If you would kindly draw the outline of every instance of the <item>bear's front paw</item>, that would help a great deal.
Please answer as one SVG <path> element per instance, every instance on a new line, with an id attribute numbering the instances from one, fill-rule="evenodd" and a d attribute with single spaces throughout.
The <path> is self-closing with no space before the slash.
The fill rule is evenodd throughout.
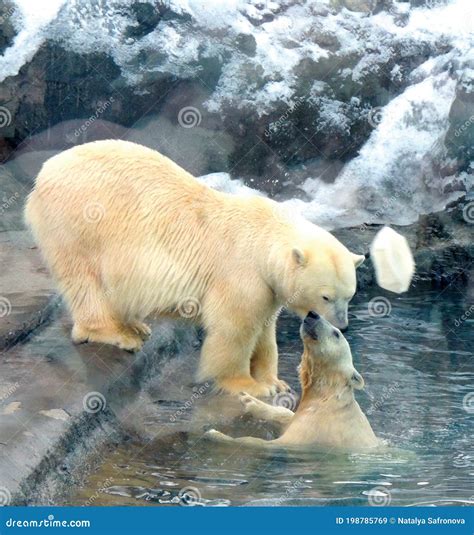
<path id="1" fill-rule="evenodd" d="M 146 324 L 142 322 L 137 321 L 130 324 L 131 329 L 137 334 L 144 340 L 148 339 L 150 337 L 151 333 L 152 332 L 150 327 Z"/>
<path id="2" fill-rule="evenodd" d="M 276 377 L 272 384 L 276 387 L 276 389 L 277 393 L 288 392 L 291 390 L 290 386 L 284 381 L 277 378 Z"/>
<path id="3" fill-rule="evenodd" d="M 269 377 L 259 380 L 263 383 L 269 387 L 270 391 L 270 395 L 273 396 L 279 393 L 287 392 L 291 390 L 289 386 L 285 381 L 281 380 L 276 377 Z"/>
<path id="4" fill-rule="evenodd" d="M 238 394 L 243 391 L 247 392 L 247 393 L 256 397 L 271 397 L 276 391 L 267 384 L 255 381 L 252 377 L 233 377 L 231 378 L 221 379 L 217 381 L 219 388 L 231 394 Z"/>
<path id="5" fill-rule="evenodd" d="M 143 345 L 143 340 L 141 336 L 137 335 L 124 335 L 117 338 L 115 345 L 121 349 L 131 352 L 136 352 L 140 351 Z"/>

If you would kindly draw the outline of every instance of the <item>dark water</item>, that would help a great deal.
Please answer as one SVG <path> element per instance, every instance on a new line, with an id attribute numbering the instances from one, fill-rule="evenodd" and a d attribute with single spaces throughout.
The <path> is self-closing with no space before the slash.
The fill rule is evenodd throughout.
<path id="1" fill-rule="evenodd" d="M 138 436 L 109 453 L 100 468 L 69 502 L 74 504 L 97 505 L 145 505 L 198 503 L 205 505 L 330 505 L 390 504 L 395 505 L 474 505 L 474 456 L 472 437 L 474 415 L 473 302 L 465 286 L 442 291 L 417 291 L 404 296 L 387 296 L 389 301 L 380 301 L 380 293 L 358 295 L 352 306 L 350 328 L 346 335 L 351 345 L 355 366 L 364 377 L 367 388 L 356 395 L 378 436 L 388 441 L 390 446 L 382 451 L 365 454 L 325 452 L 256 451 L 230 445 L 219 445 L 202 438 L 206 427 L 214 427 L 235 436 L 250 433 L 270 438 L 273 430 L 239 415 L 239 404 L 221 397 L 207 396 L 206 387 L 198 392 L 182 384 L 188 381 L 197 356 L 171 362 L 163 371 L 163 377 L 151 386 L 134 418 L 123 416 L 124 421 Z M 285 315 L 279 321 L 280 375 L 294 387 L 298 387 L 296 369 L 303 347 L 297 335 L 299 323 L 296 318 Z"/>

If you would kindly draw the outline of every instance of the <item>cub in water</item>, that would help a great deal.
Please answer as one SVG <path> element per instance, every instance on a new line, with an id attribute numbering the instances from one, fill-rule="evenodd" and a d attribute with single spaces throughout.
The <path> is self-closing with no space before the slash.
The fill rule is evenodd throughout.
<path id="1" fill-rule="evenodd" d="M 282 426 L 282 434 L 278 439 L 268 441 L 253 437 L 232 438 L 215 430 L 208 431 L 207 436 L 215 440 L 236 442 L 254 446 L 283 446 L 314 445 L 351 450 L 363 450 L 373 448 L 383 443 L 377 438 L 354 396 L 354 390 L 363 388 L 364 382 L 362 377 L 353 366 L 352 356 L 349 344 L 340 331 L 314 312 L 310 312 L 301 324 L 300 333 L 304 346 L 300 370 L 300 378 L 302 390 L 301 400 L 295 413 L 286 408 L 270 405 L 253 397 L 246 393 L 241 393 L 240 398 L 245 410 L 256 418 L 274 422 Z"/>

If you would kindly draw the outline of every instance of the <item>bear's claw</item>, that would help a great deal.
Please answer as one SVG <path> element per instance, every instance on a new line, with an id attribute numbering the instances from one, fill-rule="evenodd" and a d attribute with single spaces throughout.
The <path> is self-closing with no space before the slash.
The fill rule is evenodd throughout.
<path id="1" fill-rule="evenodd" d="M 137 334 L 144 340 L 148 339 L 151 335 L 151 328 L 146 324 L 142 322 L 137 321 L 130 324 L 131 329 Z"/>

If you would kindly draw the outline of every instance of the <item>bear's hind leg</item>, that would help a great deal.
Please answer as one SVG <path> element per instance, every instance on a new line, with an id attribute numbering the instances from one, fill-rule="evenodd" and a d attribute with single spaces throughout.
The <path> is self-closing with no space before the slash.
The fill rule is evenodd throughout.
<path id="1" fill-rule="evenodd" d="M 275 393 L 280 392 L 285 392 L 290 390 L 288 384 L 278 378 L 278 350 L 276 340 L 276 318 L 273 318 L 265 324 L 256 344 L 251 361 L 251 375 L 257 381 L 268 385 Z"/>
<path id="2" fill-rule="evenodd" d="M 91 326 L 75 322 L 72 332 L 72 336 L 73 342 L 78 344 L 88 342 L 92 342 L 113 345 L 121 349 L 134 352 L 140 350 L 143 344 L 143 340 L 141 336 L 126 326 L 116 323 L 112 323 L 105 325 L 91 327 Z"/>
<path id="3" fill-rule="evenodd" d="M 73 320 L 72 339 L 74 343 L 94 342 L 113 345 L 128 351 L 137 351 L 142 347 L 143 343 L 142 337 L 134 330 L 117 319 L 111 310 L 106 294 L 99 284 L 98 278 L 91 269 L 87 270 L 87 265 L 83 259 L 73 258 L 74 268 L 67 272 L 63 269 L 60 274 L 56 268 L 54 271 L 69 307 Z"/>

